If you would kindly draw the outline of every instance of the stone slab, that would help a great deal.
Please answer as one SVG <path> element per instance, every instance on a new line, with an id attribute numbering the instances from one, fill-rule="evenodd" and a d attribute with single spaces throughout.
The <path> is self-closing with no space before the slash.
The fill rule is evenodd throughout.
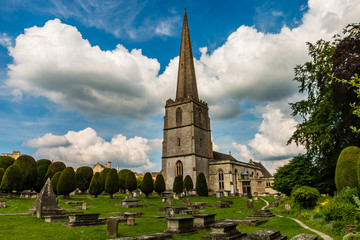
<path id="1" fill-rule="evenodd" d="M 257 231 L 256 231 L 249 234 L 248 235 L 244 240 L 286 240 L 287 238 L 287 236 L 285 235 L 281 235 L 281 233 L 279 231 L 270 229 L 262 229 Z"/>
<path id="2" fill-rule="evenodd" d="M 69 216 L 67 215 L 47 215 L 49 216 L 44 216 L 45 220 L 45 222 L 49 223 L 54 222 L 68 222 L 69 220 Z"/>
<path id="3" fill-rule="evenodd" d="M 300 234 L 299 234 L 290 239 L 291 240 L 318 240 L 318 237 L 315 235 L 308 234 L 304 233 Z"/>

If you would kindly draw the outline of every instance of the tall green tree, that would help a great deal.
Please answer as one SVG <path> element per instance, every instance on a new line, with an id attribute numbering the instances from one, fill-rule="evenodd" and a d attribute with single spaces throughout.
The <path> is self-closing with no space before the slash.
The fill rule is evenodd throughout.
<path id="1" fill-rule="evenodd" d="M 110 194 L 110 198 L 113 198 L 113 194 L 119 191 L 119 186 L 118 175 L 115 169 L 110 169 L 107 175 L 105 183 L 105 192 Z"/>
<path id="2" fill-rule="evenodd" d="M 76 179 L 77 188 L 83 192 L 84 192 L 88 189 L 93 175 L 93 171 L 91 167 L 85 166 L 78 168 L 75 173 Z"/>
<path id="3" fill-rule="evenodd" d="M 59 179 L 57 186 L 57 193 L 60 195 L 64 195 L 64 198 L 69 198 L 69 194 L 75 190 L 76 188 L 76 178 L 74 170 L 72 167 L 66 167 L 62 172 Z"/>
<path id="4" fill-rule="evenodd" d="M 44 178 L 49 166 L 51 165 L 51 161 L 47 159 L 41 159 L 37 161 L 36 162 L 36 166 L 37 176 L 36 180 L 34 184 L 34 190 L 38 192 L 40 192 L 45 183 L 45 179 Z"/>
<path id="5" fill-rule="evenodd" d="M 3 168 L 0 168 L 0 185 L 1 187 L 1 182 L 5 172 Z"/>
<path id="6" fill-rule="evenodd" d="M 0 156 L 0 168 L 2 168 L 6 171 L 7 168 L 12 165 L 15 161 L 15 159 L 9 156 Z"/>
<path id="7" fill-rule="evenodd" d="M 137 181 L 134 173 L 130 171 L 130 172 L 127 173 L 125 184 L 126 189 L 130 192 L 131 195 L 133 193 L 131 192 L 137 189 Z"/>
<path id="8" fill-rule="evenodd" d="M 360 57 L 358 53 L 352 54 L 352 61 L 344 61 L 345 51 L 337 55 L 337 50 L 346 39 L 347 34 L 345 30 L 345 37 L 335 39 L 334 41 L 319 40 L 314 44 L 308 43 L 309 50 L 308 51 L 311 60 L 295 67 L 295 81 L 299 82 L 299 92 L 308 94 L 307 98 L 298 102 L 290 104 L 294 116 L 298 116 L 303 119 L 293 134 L 288 143 L 294 142 L 298 145 L 303 145 L 306 150 L 306 154 L 309 158 L 313 159 L 318 169 L 320 192 L 333 193 L 335 189 L 334 178 L 337 159 L 342 149 L 348 146 L 359 146 L 360 142 L 360 135 L 353 132 L 350 127 L 353 126 L 360 126 L 360 119 L 356 115 L 352 114 L 352 108 L 350 104 L 358 101 L 356 94 L 353 88 L 346 84 L 333 80 L 332 76 L 342 79 L 359 72 L 359 64 L 352 65 L 350 62 L 355 62 L 359 63 Z M 358 50 L 359 44 L 357 41 L 354 46 Z M 349 54 L 352 49 L 347 49 Z"/>
<path id="9" fill-rule="evenodd" d="M 19 165 L 21 167 L 23 174 L 23 189 L 21 190 L 28 190 L 32 189 L 37 177 L 37 167 L 35 159 L 31 156 L 27 155 L 22 155 L 16 159 L 14 163 L 15 164 Z"/>
<path id="10" fill-rule="evenodd" d="M 186 175 L 184 181 L 184 189 L 186 188 L 188 190 L 192 190 L 194 187 L 193 182 L 190 176 L 188 175 Z"/>
<path id="11" fill-rule="evenodd" d="M 94 195 L 96 199 L 98 195 L 102 193 L 104 189 L 100 174 L 101 173 L 97 172 L 93 175 L 91 182 L 90 183 L 89 190 L 89 194 Z"/>
<path id="12" fill-rule="evenodd" d="M 121 191 L 125 192 L 126 188 L 125 184 L 126 180 L 126 178 L 127 174 L 131 171 L 128 169 L 123 169 L 119 171 L 118 176 L 119 180 L 119 184 Z"/>
<path id="13" fill-rule="evenodd" d="M 48 178 L 52 179 L 52 177 L 53 177 L 55 173 L 60 172 L 62 172 L 66 167 L 66 166 L 63 162 L 57 161 L 58 162 L 54 162 L 49 166 L 44 178 L 45 183 Z"/>
<path id="14" fill-rule="evenodd" d="M 181 175 L 179 175 L 175 177 L 173 185 L 173 192 L 176 192 L 174 193 L 179 194 L 183 192 L 183 176 Z"/>
<path id="15" fill-rule="evenodd" d="M 103 187 L 105 190 L 105 184 L 107 175 L 111 169 L 112 168 L 107 168 L 103 169 L 100 173 L 101 179 L 103 183 Z"/>
<path id="16" fill-rule="evenodd" d="M 51 183 L 54 193 L 57 194 L 57 188 L 59 180 L 60 177 L 62 172 L 57 172 L 52 176 L 51 181 Z"/>
<path id="17" fill-rule="evenodd" d="M 161 175 L 163 174 L 160 174 L 156 176 L 154 189 L 156 193 L 158 193 L 159 196 L 166 190 L 165 181 L 163 176 Z"/>
<path id="18" fill-rule="evenodd" d="M 205 176 L 203 172 L 200 172 L 197 177 L 196 182 L 196 191 L 197 195 L 202 196 L 208 196 L 208 188 Z"/>
<path id="19" fill-rule="evenodd" d="M 14 164 L 7 168 L 7 169 L 4 174 L 1 184 L 0 189 L 7 191 L 11 196 L 11 191 L 14 190 L 22 190 L 23 179 L 23 175 L 22 170 L 20 166 L 16 164 Z"/>
<path id="20" fill-rule="evenodd" d="M 147 199 L 148 197 L 148 195 L 152 193 L 153 193 L 154 189 L 154 184 L 151 174 L 148 172 L 146 172 L 142 182 L 141 189 L 141 190 L 145 195 Z"/>

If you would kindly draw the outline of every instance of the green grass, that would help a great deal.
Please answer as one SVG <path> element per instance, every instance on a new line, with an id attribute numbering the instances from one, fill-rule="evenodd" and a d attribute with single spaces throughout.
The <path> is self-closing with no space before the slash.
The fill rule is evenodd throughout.
<path id="1" fill-rule="evenodd" d="M 116 206 L 121 204 L 126 195 L 121 194 L 112 199 L 107 196 L 100 196 L 97 198 L 90 198 L 85 195 L 78 195 L 69 199 L 65 199 L 59 196 L 59 203 L 62 208 L 68 211 L 81 211 L 81 207 L 71 206 L 64 205 L 66 201 L 82 201 L 86 202 L 88 207 L 85 213 L 101 213 L 100 217 L 116 216 L 116 212 L 142 211 L 144 214 L 142 218 L 136 218 L 136 226 L 129 226 L 124 222 L 119 223 L 119 232 L 118 237 L 124 237 L 145 235 L 164 231 L 167 227 L 166 219 L 155 219 L 150 217 L 165 214 L 158 212 L 158 207 L 167 205 L 161 203 L 161 199 L 157 196 L 153 196 L 149 198 L 139 197 L 139 203 L 147 205 L 145 207 L 128 209 Z M 26 215 L 28 216 L 0 216 L 0 239 L 106 239 L 110 239 L 106 234 L 106 225 L 86 227 L 77 227 L 71 228 L 63 226 L 65 223 L 46 223 L 42 220 L 35 217 Z M 221 209 L 206 207 L 200 213 L 216 213 L 216 220 L 228 218 L 235 219 L 244 219 L 252 213 L 252 210 L 247 209 L 247 200 L 239 197 L 230 197 L 222 199 L 218 199 L 214 196 L 208 197 L 190 197 L 192 202 L 205 202 L 209 205 L 215 204 L 220 200 L 231 200 L 235 203 L 229 208 Z M 237 229 L 241 232 L 249 233 L 264 228 L 279 230 L 283 235 L 287 235 L 289 239 L 294 236 L 300 233 L 314 233 L 302 228 L 295 222 L 285 218 L 276 217 L 271 219 L 266 223 L 256 227 L 244 226 L 238 226 Z M 36 199 L 21 199 L 18 197 L 11 199 L 4 197 L 0 200 L 6 200 L 6 208 L 0 208 L 0 214 L 7 213 L 25 213 L 27 209 L 31 208 Z M 174 239 L 199 239 L 201 236 L 209 234 L 210 231 L 203 231 L 192 235 L 174 236 Z M 266 204 L 260 199 L 254 202 L 254 208 L 259 209 Z M 174 205 L 183 205 L 180 200 L 174 200 Z M 267 201 L 273 201 L 273 197 L 267 197 Z"/>

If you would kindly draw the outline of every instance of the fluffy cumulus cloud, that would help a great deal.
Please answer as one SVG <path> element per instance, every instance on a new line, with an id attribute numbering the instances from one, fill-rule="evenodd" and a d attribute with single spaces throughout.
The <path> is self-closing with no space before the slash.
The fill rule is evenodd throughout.
<path id="1" fill-rule="evenodd" d="M 157 60 L 144 56 L 141 51 L 136 49 L 129 51 L 119 44 L 113 51 L 103 51 L 97 46 L 91 46 L 75 27 L 64 24 L 56 19 L 47 22 L 43 27 L 33 27 L 25 30 L 24 34 L 18 36 L 14 47 L 9 49 L 14 62 L 9 68 L 6 86 L 13 88 L 18 99 L 21 93 L 43 96 L 68 108 L 74 108 L 86 112 L 124 116 L 134 118 L 142 117 L 147 114 L 156 114 L 161 112 L 166 99 L 173 96 L 177 77 L 178 57 L 171 60 L 163 73 L 159 75 L 160 66 Z M 297 92 L 297 85 L 292 80 L 294 66 L 307 60 L 307 48 L 305 42 L 313 42 L 321 38 L 329 39 L 349 23 L 358 21 L 358 13 L 360 9 L 360 0 L 309 0 L 307 12 L 303 15 L 302 24 L 292 29 L 284 26 L 278 34 L 261 33 L 255 27 L 241 26 L 229 36 L 224 44 L 209 54 L 206 47 L 201 48 L 201 58 L 195 61 L 200 97 L 209 103 L 212 116 L 218 119 L 228 119 L 241 114 L 239 101 L 246 100 L 256 103 L 278 101 L 291 96 Z M 169 18 L 167 22 L 157 24 L 154 31 L 168 36 L 176 20 Z"/>
<path id="2" fill-rule="evenodd" d="M 11 40 L 7 35 L 6 33 L 2 33 L 1 35 L 0 33 L 0 46 L 2 46 L 6 48 L 12 47 L 11 46 Z"/>
<path id="3" fill-rule="evenodd" d="M 152 151 L 160 151 L 161 147 L 161 140 L 157 139 L 148 139 L 140 137 L 135 137 L 128 139 L 124 136 L 120 134 L 115 135 L 110 141 L 107 141 L 97 135 L 96 131 L 91 128 L 87 128 L 77 132 L 71 131 L 61 136 L 54 135 L 50 133 L 38 138 L 27 141 L 25 144 L 30 147 L 38 148 L 34 156 L 38 158 L 45 158 L 56 161 L 63 161 L 66 165 L 73 166 L 80 166 L 89 165 L 111 161 L 113 167 L 118 166 L 121 168 L 130 168 L 134 170 L 152 170 L 156 165 L 150 158 Z"/>

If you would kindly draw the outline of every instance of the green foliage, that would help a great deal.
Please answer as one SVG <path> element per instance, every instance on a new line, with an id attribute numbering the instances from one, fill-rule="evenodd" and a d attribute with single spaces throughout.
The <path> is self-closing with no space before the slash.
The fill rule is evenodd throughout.
<path id="1" fill-rule="evenodd" d="M 36 162 L 34 158 L 28 155 L 22 155 L 16 159 L 14 163 L 15 164 L 19 165 L 21 167 L 23 174 L 23 189 L 28 190 L 28 189 L 32 189 L 37 177 L 37 166 Z"/>
<path id="2" fill-rule="evenodd" d="M 137 184 L 137 188 L 141 188 L 143 180 L 143 177 L 136 177 Z"/>
<path id="3" fill-rule="evenodd" d="M 302 186 L 298 188 L 293 190 L 291 194 L 292 199 L 293 197 L 294 202 L 300 205 L 301 207 L 306 208 L 314 208 L 316 205 L 318 198 L 319 200 L 320 195 L 319 191 L 315 188 L 307 186 Z"/>
<path id="4" fill-rule="evenodd" d="M 300 116 L 303 121 L 298 125 L 296 130 L 293 134 L 288 143 L 294 142 L 298 145 L 303 145 L 306 149 L 306 154 L 315 161 L 318 171 L 318 184 L 317 188 L 322 192 L 332 193 L 335 189 L 334 180 L 333 182 L 337 159 L 341 150 L 350 145 L 355 146 L 359 146 L 360 140 L 360 135 L 353 132 L 350 127 L 360 127 L 360 119 L 352 113 L 351 103 L 359 102 L 357 95 L 352 87 L 346 84 L 335 81 L 329 76 L 334 76 L 340 79 L 348 79 L 356 73 L 360 73 L 360 54 L 353 54 L 359 51 L 359 40 L 348 42 L 349 31 L 345 31 L 341 38 L 337 39 L 332 42 L 320 40 L 314 44 L 308 43 L 311 60 L 295 68 L 295 76 L 294 80 L 299 82 L 299 91 L 308 95 L 307 99 L 294 103 L 290 104 L 293 111 L 293 116 Z"/>
<path id="5" fill-rule="evenodd" d="M 340 191 L 338 195 L 339 195 L 341 199 L 345 200 L 346 202 L 351 203 L 355 205 L 356 204 L 354 198 L 359 196 L 359 192 L 358 192 L 357 188 L 351 188 L 348 186 L 346 186 Z"/>
<path id="6" fill-rule="evenodd" d="M 99 172 L 96 172 L 93 176 L 91 181 L 90 183 L 89 190 L 89 194 L 94 195 L 96 199 L 97 197 L 97 196 L 103 192 L 104 188 L 104 186 L 102 182 L 101 177 Z"/>
<path id="7" fill-rule="evenodd" d="M 101 179 L 103 183 L 104 188 L 105 190 L 105 184 L 107 175 L 110 170 L 110 168 L 107 168 L 103 169 L 100 173 Z"/>
<path id="8" fill-rule="evenodd" d="M 204 173 L 202 173 L 202 172 L 198 174 L 196 181 L 196 191 L 197 195 L 202 196 L 208 196 L 208 189 L 206 179 Z"/>
<path id="9" fill-rule="evenodd" d="M 66 167 L 66 165 L 62 162 L 57 161 L 59 162 L 54 162 L 49 166 L 44 178 L 45 183 L 48 178 L 52 179 L 52 177 L 53 177 L 55 173 L 60 172 L 62 172 Z"/>
<path id="10" fill-rule="evenodd" d="M 274 182 L 272 188 L 276 190 L 289 196 L 291 194 L 292 190 L 297 188 L 301 186 L 315 186 L 316 182 L 316 170 L 311 161 L 306 155 L 300 155 L 302 154 L 296 156 L 287 164 L 282 167 L 278 168 L 276 173 L 274 175 Z"/>
<path id="11" fill-rule="evenodd" d="M 75 173 L 76 178 L 76 182 L 77 188 L 83 192 L 84 192 L 88 189 L 93 175 L 93 171 L 91 167 L 85 166 L 78 168 Z"/>
<path id="12" fill-rule="evenodd" d="M 341 152 L 337 162 L 335 174 L 335 183 L 338 190 L 339 191 L 345 187 L 348 186 L 351 188 L 359 188 L 359 185 L 357 173 L 357 168 L 358 160 L 360 156 L 360 148 L 353 146 L 351 146 L 346 148 Z"/>
<path id="13" fill-rule="evenodd" d="M 154 191 L 154 184 L 151 174 L 148 172 L 146 172 L 142 182 L 141 189 L 141 190 L 145 195 L 146 197 Z"/>
<path id="14" fill-rule="evenodd" d="M 2 168 L 0 168 L 0 184 L 1 186 L 1 182 L 5 172 L 6 171 Z"/>
<path id="15" fill-rule="evenodd" d="M 22 170 L 20 166 L 16 164 L 14 164 L 9 167 L 6 170 L 2 179 L 0 189 L 8 191 L 15 190 L 22 190 L 23 179 L 23 175 Z"/>
<path id="16" fill-rule="evenodd" d="M 9 156 L 0 156 L 0 168 L 2 168 L 6 171 L 7 168 L 12 165 L 15 161 L 16 160 Z"/>
<path id="17" fill-rule="evenodd" d="M 137 181 L 134 173 L 130 171 L 130 172 L 127 173 L 125 184 L 126 189 L 130 192 L 131 192 L 137 189 Z"/>
<path id="18" fill-rule="evenodd" d="M 59 180 L 60 177 L 62 172 L 56 172 L 51 179 L 51 184 L 55 194 L 57 194 L 57 188 Z"/>
<path id="19" fill-rule="evenodd" d="M 126 178 L 127 174 L 131 171 L 127 169 L 123 169 L 119 171 L 118 175 L 119 181 L 119 185 L 121 190 L 124 191 L 126 190 L 125 181 L 126 183 Z"/>
<path id="20" fill-rule="evenodd" d="M 165 181 L 162 175 L 163 174 L 159 174 L 159 176 L 158 174 L 155 180 L 155 184 L 154 188 L 155 192 L 157 192 L 159 195 L 166 190 L 165 183 Z"/>
<path id="21" fill-rule="evenodd" d="M 64 197 L 68 197 L 70 193 L 74 191 L 76 188 L 76 178 L 74 170 L 72 167 L 66 167 L 62 172 L 59 179 L 57 187 L 57 193 L 60 195 L 64 195 Z"/>
<path id="22" fill-rule="evenodd" d="M 350 233 L 344 236 L 343 239 L 344 240 L 360 240 L 360 232 L 356 232 L 354 233 Z"/>
<path id="23" fill-rule="evenodd" d="M 45 183 L 45 179 L 44 178 L 49 166 L 51 165 L 51 161 L 47 159 L 41 159 L 37 161 L 36 160 L 36 165 L 37 177 L 33 187 L 34 187 L 35 191 L 40 192 Z"/>
<path id="24" fill-rule="evenodd" d="M 353 223 L 359 216 L 355 206 L 353 204 L 349 203 L 344 200 L 339 196 L 335 196 L 335 197 L 329 200 L 329 202 L 325 205 L 321 211 L 327 221 L 344 221 L 349 223 Z"/>
<path id="25" fill-rule="evenodd" d="M 107 175 L 105 183 L 105 192 L 110 194 L 110 198 L 112 198 L 114 193 L 118 192 L 119 188 L 119 184 L 117 171 L 114 169 L 110 169 Z"/>
<path id="26" fill-rule="evenodd" d="M 179 175 L 175 177 L 173 185 L 173 192 L 176 192 L 174 193 L 179 194 L 183 192 L 183 176 L 181 175 Z"/>
<path id="27" fill-rule="evenodd" d="M 184 181 L 184 189 L 191 190 L 194 188 L 193 182 L 190 176 L 188 175 L 186 175 Z"/>

